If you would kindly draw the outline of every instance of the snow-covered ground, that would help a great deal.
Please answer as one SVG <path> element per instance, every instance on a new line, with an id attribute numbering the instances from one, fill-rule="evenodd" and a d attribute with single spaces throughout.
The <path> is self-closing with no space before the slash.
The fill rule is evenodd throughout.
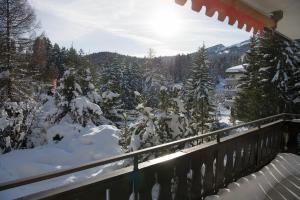
<path id="1" fill-rule="evenodd" d="M 45 122 L 45 117 L 53 112 L 54 99 L 50 99 L 44 106 L 41 111 L 40 118 L 42 125 L 37 124 L 36 134 L 36 138 L 31 138 L 33 143 L 39 143 L 41 138 L 45 137 L 46 144 L 30 149 L 15 150 L 8 153 L 0 155 L 0 182 L 5 182 L 44 173 L 61 169 L 65 169 L 101 159 L 106 158 L 124 153 L 119 144 L 120 130 L 113 126 L 109 125 L 105 125 L 97 126 L 89 124 L 85 127 L 73 122 L 68 116 L 57 124 L 51 125 Z M 95 176 L 103 172 L 113 170 L 121 167 L 123 162 L 120 162 L 98 167 L 57 178 L 0 192 L 0 200 L 12 199 L 47 189 L 56 187 L 73 182 Z M 57 135 L 64 138 L 59 142 L 52 140 Z M 43 128 L 45 133 L 42 132 Z"/>
<path id="2" fill-rule="evenodd" d="M 292 154 L 282 153 L 277 155 L 277 156 L 271 163 L 264 167 L 259 171 L 248 176 L 244 177 L 233 183 L 229 184 L 227 188 L 219 190 L 217 195 L 210 196 L 205 198 L 205 200 L 230 200 L 234 199 L 241 200 L 254 200 L 275 199 L 279 200 L 300 199 L 300 156 Z"/>
<path id="3" fill-rule="evenodd" d="M 225 99 L 224 92 L 225 81 L 223 78 L 219 77 L 219 83 L 216 85 L 215 90 L 215 101 L 217 105 L 216 109 L 218 117 L 218 119 L 220 123 L 224 123 L 228 125 L 228 126 L 232 126 L 232 124 L 230 121 L 230 110 L 224 107 L 224 103 Z"/>
<path id="4" fill-rule="evenodd" d="M 4 182 L 48 172 L 77 166 L 82 164 L 100 159 L 109 157 L 123 153 L 118 143 L 119 137 L 119 130 L 113 126 L 105 125 L 97 127 L 87 127 L 85 128 L 73 126 L 70 124 L 60 124 L 59 126 L 53 127 L 51 131 L 55 132 L 58 130 L 65 131 L 65 138 L 60 142 L 56 144 L 52 143 L 31 149 L 16 150 L 6 154 L 0 155 L 0 182 Z M 122 165 L 122 161 L 114 164 L 98 167 L 88 170 L 41 182 L 0 192 L 0 199 L 13 199 L 28 194 L 69 183 L 83 179 L 93 177 L 105 171 L 109 171 L 118 168 Z"/>

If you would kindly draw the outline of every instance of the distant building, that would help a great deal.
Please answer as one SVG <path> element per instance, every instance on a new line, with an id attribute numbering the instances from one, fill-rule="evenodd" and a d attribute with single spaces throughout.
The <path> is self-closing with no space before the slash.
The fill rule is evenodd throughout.
<path id="1" fill-rule="evenodd" d="M 244 75 L 246 71 L 244 67 L 244 65 L 239 65 L 237 66 L 231 67 L 226 70 L 225 73 L 226 74 L 225 81 L 224 91 L 225 97 L 225 107 L 230 108 L 232 108 L 234 104 L 234 100 L 236 97 L 237 93 L 240 89 L 239 87 L 241 83 L 241 79 Z"/>

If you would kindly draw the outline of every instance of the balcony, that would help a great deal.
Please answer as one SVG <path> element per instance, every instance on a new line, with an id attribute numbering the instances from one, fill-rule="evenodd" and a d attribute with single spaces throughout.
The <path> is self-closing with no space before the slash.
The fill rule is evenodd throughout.
<path id="1" fill-rule="evenodd" d="M 234 105 L 234 100 L 230 99 L 225 99 L 224 104 L 225 107 L 233 107 Z"/>
<path id="2" fill-rule="evenodd" d="M 129 199 L 130 195 L 135 195 L 137 199 L 151 199 L 151 192 L 155 184 L 159 184 L 160 192 L 159 199 L 177 199 L 201 199 L 209 195 L 215 194 L 221 188 L 223 188 L 233 181 L 257 171 L 274 159 L 279 152 L 290 152 L 294 153 L 296 149 L 296 136 L 300 128 L 300 115 L 288 114 L 280 114 L 273 116 L 247 123 L 205 134 L 192 137 L 161 145 L 94 162 L 73 168 L 49 173 L 33 177 L 5 183 L 0 185 L 0 191 L 20 186 L 53 178 L 122 160 L 132 161 L 133 165 L 80 182 L 75 183 L 41 192 L 24 197 L 21 199 L 97 199 L 116 200 Z M 140 163 L 138 161 L 143 154 L 156 152 L 165 153 L 166 155 L 155 159 Z M 233 134 L 233 131 L 242 127 L 248 127 L 247 131 Z M 177 152 L 166 154 L 172 147 L 176 147 Z M 191 147 L 188 148 L 182 148 L 187 145 Z M 200 142 L 208 141 L 204 143 Z"/>
<path id="3" fill-rule="evenodd" d="M 236 96 L 236 93 L 240 90 L 238 89 L 225 89 L 224 92 L 225 97 L 231 97 Z"/>
<path id="4" fill-rule="evenodd" d="M 240 83 L 240 79 L 234 78 L 226 78 L 225 81 L 225 85 L 235 86 L 239 84 Z"/>

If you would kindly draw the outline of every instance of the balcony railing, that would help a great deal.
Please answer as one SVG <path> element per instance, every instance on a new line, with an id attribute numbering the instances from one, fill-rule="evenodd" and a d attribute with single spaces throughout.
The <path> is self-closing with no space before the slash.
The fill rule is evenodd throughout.
<path id="1" fill-rule="evenodd" d="M 225 81 L 225 85 L 235 86 L 241 82 L 240 79 L 236 78 L 226 78 Z"/>
<path id="2" fill-rule="evenodd" d="M 159 192 L 159 199 L 200 199 L 208 195 L 215 194 L 219 188 L 222 188 L 229 183 L 258 170 L 271 161 L 280 152 L 285 151 L 294 152 L 296 144 L 296 134 L 299 132 L 300 124 L 300 115 L 290 114 L 281 114 L 232 127 L 160 145 L 110 158 L 89 163 L 76 167 L 57 171 L 36 176 L 8 182 L 0 184 L 0 191 L 49 179 L 122 160 L 133 159 L 133 165 L 83 181 L 44 191 L 21 198 L 24 199 L 109 199 L 116 200 L 129 199 L 130 195 L 136 196 L 134 199 L 141 199 L 146 200 L 151 198 L 152 188 Z M 162 152 L 173 147 L 177 147 L 199 143 L 204 140 L 211 139 L 211 141 L 180 150 L 162 157 L 144 162 L 138 163 L 139 158 L 145 154 Z M 234 134 L 230 134 L 230 132 L 241 127 L 249 127 L 248 131 Z"/>
<path id="3" fill-rule="evenodd" d="M 232 99 L 228 100 L 230 99 L 225 99 L 224 104 L 225 107 L 233 107 L 234 106 L 234 102 L 236 102 Z"/>

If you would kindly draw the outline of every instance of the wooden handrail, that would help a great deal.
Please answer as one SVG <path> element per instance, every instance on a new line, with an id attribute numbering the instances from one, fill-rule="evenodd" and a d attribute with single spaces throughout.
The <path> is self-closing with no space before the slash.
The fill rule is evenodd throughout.
<path id="1" fill-rule="evenodd" d="M 128 153 L 108 158 L 95 161 L 78 166 L 67 169 L 64 169 L 29 177 L 15 180 L 1 183 L 0 186 L 0 191 L 1 191 L 37 182 L 57 177 L 77 172 L 99 166 L 130 158 L 136 158 L 141 155 L 151 152 L 158 151 L 165 149 L 169 147 L 188 143 L 189 142 L 197 141 L 205 138 L 211 136 L 217 136 L 217 139 L 222 134 L 235 129 L 246 126 L 256 126 L 260 127 L 265 121 L 272 120 L 274 121 L 280 119 L 284 120 L 290 117 L 299 117 L 300 119 L 300 114 L 295 114 L 284 113 L 276 115 L 260 119 L 250 122 L 227 128 L 215 131 L 205 134 L 191 137 L 160 145 Z"/>

